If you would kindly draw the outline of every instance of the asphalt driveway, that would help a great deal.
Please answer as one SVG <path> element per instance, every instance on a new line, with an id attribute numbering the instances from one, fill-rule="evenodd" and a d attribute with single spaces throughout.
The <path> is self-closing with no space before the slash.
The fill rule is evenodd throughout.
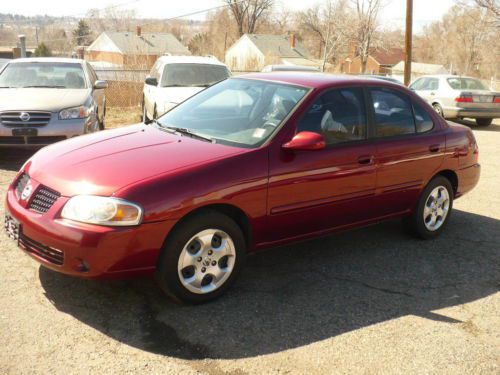
<path id="1" fill-rule="evenodd" d="M 435 241 L 421 241 L 405 235 L 398 220 L 269 251 L 252 256 L 234 288 L 218 301 L 198 307 L 178 306 L 165 298 L 151 279 L 100 282 L 75 279 L 47 271 L 16 248 L 2 232 L 0 236 L 0 317 L 0 374 L 36 373 L 179 373 L 228 374 L 395 373 L 495 374 L 500 372 L 500 124 L 484 129 L 473 128 L 479 144 L 482 178 L 476 190 L 457 201 L 448 229 Z M 0 195 L 4 196 L 7 185 L 31 152 L 0 150 Z"/>

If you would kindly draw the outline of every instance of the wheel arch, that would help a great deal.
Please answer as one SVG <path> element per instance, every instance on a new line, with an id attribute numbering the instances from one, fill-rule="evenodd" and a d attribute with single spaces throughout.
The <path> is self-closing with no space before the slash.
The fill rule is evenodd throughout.
<path id="1" fill-rule="evenodd" d="M 440 171 L 434 175 L 431 179 L 437 176 L 442 176 L 448 179 L 452 185 L 454 196 L 456 196 L 458 189 L 458 176 L 455 171 L 448 169 Z"/>
<path id="2" fill-rule="evenodd" d="M 216 211 L 229 217 L 239 226 L 243 233 L 246 245 L 247 251 L 251 248 L 253 236 L 250 219 L 242 209 L 234 205 L 222 203 L 214 203 L 195 208 L 190 211 L 177 221 L 166 237 L 164 242 L 168 241 L 169 237 L 185 222 L 193 217 L 201 214 L 205 211 Z"/>

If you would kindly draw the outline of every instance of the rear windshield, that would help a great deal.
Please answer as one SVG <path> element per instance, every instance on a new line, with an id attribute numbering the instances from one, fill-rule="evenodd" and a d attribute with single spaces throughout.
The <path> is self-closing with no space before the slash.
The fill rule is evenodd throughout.
<path id="1" fill-rule="evenodd" d="M 85 76 L 81 64 L 77 63 L 38 62 L 21 62 L 8 64 L 0 75 L 0 87 L 29 88 L 27 87 L 42 88 L 61 88 L 82 89 L 86 88 Z"/>
<path id="2" fill-rule="evenodd" d="M 484 84 L 480 80 L 472 78 L 461 78 L 455 77 L 457 78 L 448 78 L 447 81 L 452 88 L 456 90 L 488 90 L 488 87 Z"/>
<path id="3" fill-rule="evenodd" d="M 164 87 L 187 86 L 196 87 L 206 87 L 223 80 L 229 77 L 229 71 L 224 65 L 198 64 L 167 64 L 164 69 L 161 81 L 161 86 Z"/>

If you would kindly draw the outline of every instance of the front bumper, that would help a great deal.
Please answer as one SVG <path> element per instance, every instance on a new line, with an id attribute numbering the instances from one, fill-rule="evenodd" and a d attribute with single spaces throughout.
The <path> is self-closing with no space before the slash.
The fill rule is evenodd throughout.
<path id="1" fill-rule="evenodd" d="M 490 108 L 485 109 L 475 108 L 448 107 L 443 109 L 445 117 L 448 118 L 500 118 L 500 105 L 498 105 L 499 108 L 490 109 Z"/>
<path id="2" fill-rule="evenodd" d="M 60 120 L 57 113 L 52 113 L 50 122 L 46 125 L 34 127 L 37 131 L 37 136 L 13 136 L 13 129 L 23 129 L 24 127 L 20 126 L 14 127 L 10 126 L 6 126 L 0 123 L 0 147 L 37 147 L 44 146 L 69 138 L 87 133 L 95 124 L 97 120 L 95 116 L 90 116 L 84 119 L 64 120 Z"/>
<path id="3" fill-rule="evenodd" d="M 19 201 L 12 186 L 7 191 L 6 204 L 6 212 L 19 222 L 21 228 L 19 245 L 23 251 L 35 259 L 44 266 L 58 272 L 71 275 L 88 278 L 110 278 L 148 275 L 154 271 L 161 248 L 167 234 L 175 223 L 174 221 L 166 221 L 151 223 L 144 223 L 135 227 L 109 227 L 73 222 L 60 218 L 60 213 L 68 198 L 60 196 L 46 214 L 40 214 L 27 209 L 25 204 Z M 54 257 L 50 256 L 50 251 L 57 255 L 54 262 Z M 34 186 L 39 185 L 35 181 Z"/>

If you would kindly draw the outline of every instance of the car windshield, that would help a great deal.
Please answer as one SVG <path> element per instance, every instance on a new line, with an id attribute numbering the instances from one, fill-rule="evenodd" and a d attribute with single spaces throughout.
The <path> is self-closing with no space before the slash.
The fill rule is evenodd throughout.
<path id="1" fill-rule="evenodd" d="M 458 90 L 488 90 L 488 88 L 484 83 L 477 79 L 471 78 L 453 77 L 455 78 L 448 78 L 447 80 L 449 84 L 453 89 Z"/>
<path id="2" fill-rule="evenodd" d="M 308 88 L 257 80 L 235 78 L 229 79 L 210 87 L 182 103 L 163 116 L 157 121 L 161 127 L 181 128 L 186 129 L 192 133 L 213 139 L 218 143 L 233 145 L 241 147 L 258 147 L 269 138 L 309 90 Z"/>
<path id="3" fill-rule="evenodd" d="M 38 88 L 59 88 L 82 89 L 86 89 L 85 77 L 81 64 L 77 63 L 38 62 L 20 62 L 18 63 L 12 63 L 7 65 L 0 75 L 0 87 L 25 88 L 31 87 Z"/>
<path id="4" fill-rule="evenodd" d="M 223 80 L 229 77 L 229 71 L 224 65 L 204 64 L 199 64 L 180 63 L 176 64 L 167 64 L 164 69 L 161 82 L 162 87 L 188 86 L 195 87 L 206 87 Z"/>

